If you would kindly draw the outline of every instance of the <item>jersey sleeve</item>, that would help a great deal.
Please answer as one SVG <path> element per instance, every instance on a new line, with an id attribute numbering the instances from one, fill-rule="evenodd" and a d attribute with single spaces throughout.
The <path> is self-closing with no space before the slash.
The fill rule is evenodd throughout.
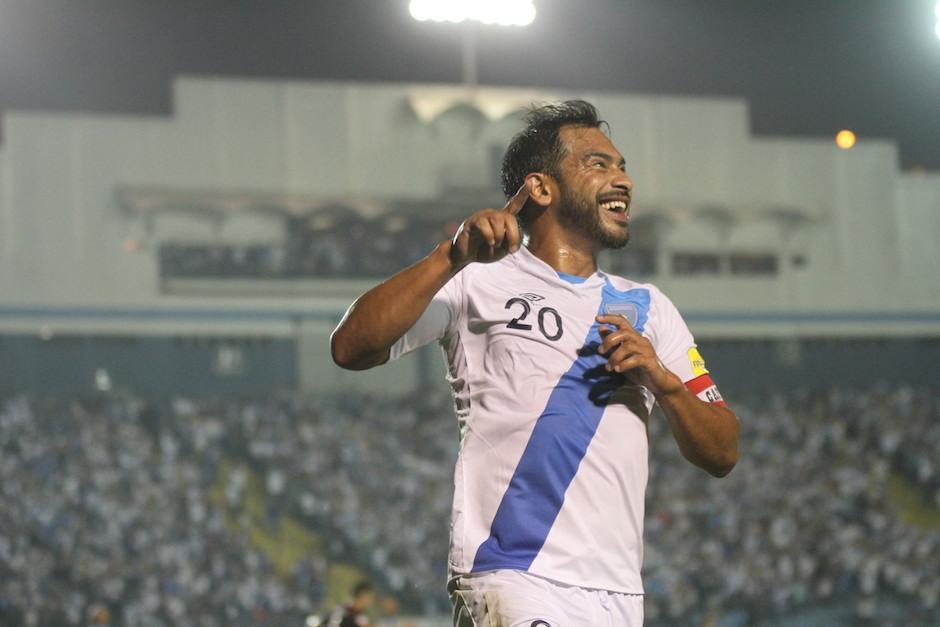
<path id="1" fill-rule="evenodd" d="M 700 354 L 691 333 L 678 310 L 668 297 L 657 289 L 653 293 L 654 324 L 648 329 L 647 334 L 661 362 L 667 369 L 676 374 L 697 397 L 706 402 L 724 406 L 725 403 Z"/>
<path id="2" fill-rule="evenodd" d="M 397 341 L 390 347 L 389 361 L 395 360 L 429 343 L 439 340 L 455 332 L 462 300 L 460 286 L 462 273 L 458 273 L 437 293 L 414 325 Z"/>

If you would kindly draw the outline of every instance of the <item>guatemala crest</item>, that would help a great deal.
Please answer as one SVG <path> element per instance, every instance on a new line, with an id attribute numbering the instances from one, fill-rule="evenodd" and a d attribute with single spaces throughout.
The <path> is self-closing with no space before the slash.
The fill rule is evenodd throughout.
<path id="1" fill-rule="evenodd" d="M 616 302 L 612 303 L 609 303 L 604 306 L 604 310 L 605 314 L 615 315 L 619 315 L 625 318 L 635 328 L 637 324 L 639 316 L 638 308 L 636 304 L 631 302 Z"/>

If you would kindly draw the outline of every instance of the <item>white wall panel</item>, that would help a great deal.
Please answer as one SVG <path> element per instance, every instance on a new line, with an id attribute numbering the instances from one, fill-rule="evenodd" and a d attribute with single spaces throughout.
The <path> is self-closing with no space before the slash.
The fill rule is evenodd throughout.
<path id="1" fill-rule="evenodd" d="M 119 206 L 115 191 L 124 187 L 232 192 L 304 194 L 323 199 L 435 199 L 446 185 L 494 189 L 499 154 L 522 123 L 518 112 L 496 119 L 467 107 L 453 106 L 431 121 L 421 121 L 407 100 L 420 85 L 330 83 L 186 77 L 175 82 L 174 114 L 167 117 L 52 115 L 18 112 L 6 113 L 4 143 L 0 149 L 0 306 L 40 305 L 64 308 L 103 306 L 176 307 L 182 298 L 163 295 L 158 281 L 154 243 L 162 238 L 184 241 L 278 241 L 284 225 L 261 214 L 237 213 L 221 224 L 197 215 L 165 214 L 148 223 Z M 672 97 L 602 93 L 547 94 L 556 97 L 586 97 L 598 105 L 636 183 L 636 212 L 662 213 L 672 221 L 664 230 L 662 258 L 687 250 L 775 252 L 781 255 L 780 275 L 765 279 L 729 277 L 688 279 L 662 273 L 654 278 L 685 308 L 705 312 L 940 312 L 940 249 L 935 242 L 940 229 L 940 174 L 901 175 L 894 144 L 863 140 L 851 151 L 839 151 L 828 139 L 751 137 L 746 103 L 729 99 Z M 187 306 L 252 309 L 260 301 L 244 298 L 185 298 Z M 711 321 L 700 327 L 719 336 L 734 324 Z M 919 319 L 916 324 L 894 323 L 895 331 L 940 324 Z M 127 238 L 142 240 L 142 252 L 126 252 Z M 793 255 L 806 257 L 806 268 L 793 268 Z M 793 330 L 784 323 L 767 323 L 782 333 Z M 297 306 L 299 299 L 276 305 L 266 301 L 266 307 Z"/>
<path id="2" fill-rule="evenodd" d="M 351 147 L 348 137 L 349 122 L 346 104 L 347 96 L 342 86 L 331 84 L 306 84 L 292 83 L 287 85 L 284 105 L 283 134 L 286 146 L 286 187 L 293 192 L 307 192 L 339 196 L 348 195 L 354 179 L 351 158 Z"/>
<path id="3" fill-rule="evenodd" d="M 275 243 L 283 241 L 285 227 L 282 219 L 274 214 L 267 214 L 257 211 L 235 213 L 222 222 L 219 234 L 220 241 L 242 244 Z"/>
<path id="4" fill-rule="evenodd" d="M 928 294 L 932 302 L 940 291 L 940 246 L 937 241 L 940 237 L 940 176 L 909 175 L 900 177 L 896 181 L 892 216 L 895 220 L 898 233 L 899 250 L 902 276 L 910 276 L 914 285 L 924 285 L 925 289 L 918 295 Z"/>
<path id="5" fill-rule="evenodd" d="M 170 241 L 178 243 L 205 243 L 220 241 L 220 223 L 214 219 L 203 214 L 189 213 L 182 211 L 165 211 L 155 214 L 150 221 L 151 234 L 156 241 Z"/>

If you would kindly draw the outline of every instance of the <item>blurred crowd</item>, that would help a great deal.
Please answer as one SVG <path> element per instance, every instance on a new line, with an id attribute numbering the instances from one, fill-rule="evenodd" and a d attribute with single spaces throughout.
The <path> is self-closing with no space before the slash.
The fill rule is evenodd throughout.
<path id="1" fill-rule="evenodd" d="M 410 608 L 426 614 L 449 610 L 449 603 L 444 592 L 447 533 L 453 487 L 452 471 L 457 449 L 457 430 L 450 398 L 442 390 L 423 398 L 374 399 L 359 394 L 304 403 L 295 397 L 240 405 L 238 423 L 229 425 L 228 449 L 247 461 L 264 478 L 272 521 L 285 514 L 296 516 L 311 527 L 323 530 L 333 539 L 332 556 L 351 558 L 373 570 L 386 588 Z M 244 482 L 237 474 L 229 479 L 228 494 L 235 494 Z"/>
<path id="2" fill-rule="evenodd" d="M 430 410 L 405 399 L 375 401 L 361 398 L 303 404 L 295 395 L 258 400 L 176 400 L 162 408 L 132 398 L 106 397 L 87 402 L 18 398 L 3 403 L 0 420 L 0 625 L 223 625 L 240 624 L 301 625 L 311 612 L 322 611 L 329 562 L 354 562 L 375 572 L 383 587 L 414 609 L 435 613 L 447 608 L 443 587 L 446 534 L 456 433 L 444 394 Z M 250 529 L 234 528 L 225 519 L 246 520 L 249 476 L 259 477 L 267 510 L 258 527 L 274 529 L 282 516 L 294 516 L 325 537 L 324 549 L 297 560 L 287 578 L 277 576 L 269 555 L 252 542 Z M 435 419 L 419 419 L 420 411 L 431 411 Z M 214 487 L 224 498 L 210 499 Z"/>
<path id="3" fill-rule="evenodd" d="M 314 607 L 324 571 L 317 555 L 299 562 L 289 580 L 276 578 L 267 555 L 251 544 L 247 535 L 229 533 L 223 521 L 223 512 L 209 501 L 208 493 L 224 451 L 225 419 L 220 415 L 200 420 L 181 412 L 155 413 L 134 399 L 104 399 L 89 403 L 17 399 L 7 402 L 0 414 L 0 577 L 0 624 L 7 626 L 108 625 L 163 625 L 302 624 L 303 614 Z"/>
<path id="4" fill-rule="evenodd" d="M 449 607 L 443 587 L 457 430 L 447 394 L 432 392 L 425 398 L 371 398 L 360 393 L 310 400 L 287 394 L 263 399 L 176 399 L 158 407 L 133 398 L 111 396 L 83 402 L 16 397 L 1 404 L 0 428 L 0 625 L 302 625 L 306 615 L 322 609 L 330 563 L 352 562 L 413 613 L 446 614 Z M 880 600 L 890 596 L 903 601 L 906 624 L 926 624 L 940 612 L 940 529 L 935 521 L 940 495 L 936 450 L 940 450 L 940 394 L 932 389 L 889 388 L 755 394 L 730 400 L 741 419 L 740 463 L 727 478 L 716 481 L 682 460 L 661 416 L 651 419 L 651 475 L 647 503 L 645 578 L 649 624 L 700 624 L 710 616 L 738 616 L 743 625 L 849 597 L 858 623 L 882 624 Z M 287 515 L 324 538 L 322 550 L 298 557 L 287 574 L 276 571 L 269 555 L 236 520 L 246 521 L 252 480 L 260 486 L 265 512 L 253 525 L 272 528 Z M 906 520 L 892 493 L 894 483 L 922 497 L 923 520 Z"/>
<path id="5" fill-rule="evenodd" d="M 689 615 L 736 613 L 749 623 L 846 597 L 853 599 L 854 624 L 930 624 L 940 617 L 940 477 L 936 463 L 940 442 L 940 394 L 936 389 L 886 388 L 878 390 L 838 389 L 754 395 L 730 400 L 741 420 L 740 461 L 729 477 L 716 482 L 682 462 L 663 420 L 651 424 L 651 476 L 647 500 L 645 577 L 647 617 L 672 624 Z M 935 512 L 932 522 L 905 523 L 897 495 L 891 496 L 891 484 L 899 481 L 923 499 L 922 509 Z M 906 613 L 895 623 L 885 622 L 883 600 L 898 598 Z"/>

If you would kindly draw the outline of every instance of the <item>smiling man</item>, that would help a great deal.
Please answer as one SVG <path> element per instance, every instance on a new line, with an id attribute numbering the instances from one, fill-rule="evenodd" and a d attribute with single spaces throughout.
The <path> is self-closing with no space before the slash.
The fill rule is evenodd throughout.
<path id="1" fill-rule="evenodd" d="M 644 501 L 648 472 L 648 421 L 654 401 L 660 405 L 684 457 L 718 478 L 729 473 L 737 461 L 738 420 L 721 399 L 679 311 L 657 287 L 602 273 L 595 262 L 599 251 L 627 245 L 633 182 L 594 107 L 585 101 L 567 101 L 530 110 L 523 130 L 513 138 L 503 160 L 502 185 L 509 202 L 501 209 L 482 209 L 463 222 L 453 240 L 442 242 L 429 256 L 365 293 L 351 306 L 330 340 L 335 363 L 351 370 L 377 366 L 435 340 L 441 343 L 447 360 L 461 437 L 452 514 L 448 590 L 454 605 L 454 624 L 547 627 L 601 625 L 634 626 L 643 623 L 643 589 L 641 579 Z"/>

